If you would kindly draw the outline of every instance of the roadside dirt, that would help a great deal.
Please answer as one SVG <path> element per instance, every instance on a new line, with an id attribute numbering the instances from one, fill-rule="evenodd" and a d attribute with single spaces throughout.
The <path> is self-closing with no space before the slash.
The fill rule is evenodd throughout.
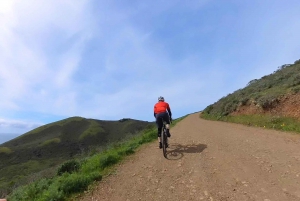
<path id="1" fill-rule="evenodd" d="M 187 117 L 171 129 L 170 147 L 168 155 L 169 161 L 163 157 L 162 150 L 158 149 L 157 142 L 143 146 L 140 150 L 117 167 L 115 173 L 103 179 L 93 191 L 78 200 L 93 201 L 125 201 L 148 200 L 163 200 L 182 201 L 187 200 L 232 201 L 289 201 L 300 200 L 300 136 L 287 133 L 222 122 L 217 122 L 200 119 L 198 112 Z"/>
<path id="2" fill-rule="evenodd" d="M 286 94 L 286 95 L 279 98 L 278 98 L 276 103 L 274 107 L 265 109 L 265 110 L 260 107 L 257 107 L 253 102 L 248 105 L 238 107 L 236 111 L 232 113 L 231 114 L 231 115 L 252 114 L 266 114 L 274 116 L 282 116 L 291 117 L 295 118 L 300 119 L 300 94 Z"/>

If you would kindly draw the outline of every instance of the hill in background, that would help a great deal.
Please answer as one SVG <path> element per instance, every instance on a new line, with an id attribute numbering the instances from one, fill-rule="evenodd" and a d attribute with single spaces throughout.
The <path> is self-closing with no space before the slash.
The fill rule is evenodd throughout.
<path id="1" fill-rule="evenodd" d="M 36 178 L 54 174 L 53 172 L 46 170 L 57 169 L 53 168 L 67 160 L 77 157 L 82 157 L 96 151 L 101 151 L 113 143 L 118 142 L 139 134 L 144 129 L 152 127 L 155 123 L 130 119 L 122 119 L 118 121 L 105 121 L 93 119 L 88 119 L 80 117 L 73 117 L 52 123 L 39 127 L 16 138 L 0 145 L 0 189 L 4 189 L 13 188 L 17 185 L 23 184 L 31 180 L 35 180 Z"/>
<path id="2" fill-rule="evenodd" d="M 206 107 L 203 112 L 202 117 L 213 119 L 213 118 L 220 119 L 227 116 L 252 115 L 267 115 L 281 117 L 289 117 L 299 119 L 300 117 L 300 59 L 291 64 L 286 64 L 281 66 L 275 71 L 272 74 L 264 76 L 261 78 L 250 81 L 246 87 L 238 90 L 222 98 L 213 104 Z"/>

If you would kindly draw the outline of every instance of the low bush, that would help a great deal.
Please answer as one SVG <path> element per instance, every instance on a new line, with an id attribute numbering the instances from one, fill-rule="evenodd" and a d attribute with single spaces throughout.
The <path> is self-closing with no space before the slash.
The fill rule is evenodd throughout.
<path id="1" fill-rule="evenodd" d="M 56 142 L 56 144 L 61 142 L 61 139 L 59 138 L 55 138 L 53 139 L 47 140 L 43 142 L 40 146 L 46 146 L 51 144 L 55 144 Z"/>
<path id="2" fill-rule="evenodd" d="M 99 161 L 100 165 L 98 166 L 102 169 L 103 169 L 112 165 L 116 164 L 121 158 L 121 157 L 118 153 L 118 152 L 114 153 L 108 153 L 104 155 L 100 156 Z"/>
<path id="3" fill-rule="evenodd" d="M 68 161 L 64 163 L 58 168 L 57 175 L 59 175 L 59 176 L 63 174 L 64 173 L 70 173 L 78 171 L 80 167 L 80 163 L 78 161 L 74 160 L 69 160 L 71 161 Z"/>
<path id="4" fill-rule="evenodd" d="M 279 103 L 279 99 L 276 96 L 272 95 L 268 95 L 260 97 L 257 101 L 260 107 L 261 107 L 265 110 L 273 108 Z"/>
<path id="5" fill-rule="evenodd" d="M 68 174 L 61 178 L 61 179 L 58 190 L 63 192 L 63 194 L 68 195 L 73 193 L 80 192 L 86 190 L 88 185 L 90 184 L 92 179 L 89 175 L 81 174 L 72 174 L 68 175 Z"/>
<path id="6" fill-rule="evenodd" d="M 6 147 L 0 147 L 0 155 L 1 153 L 8 154 L 12 153 L 12 150 L 10 148 Z"/>

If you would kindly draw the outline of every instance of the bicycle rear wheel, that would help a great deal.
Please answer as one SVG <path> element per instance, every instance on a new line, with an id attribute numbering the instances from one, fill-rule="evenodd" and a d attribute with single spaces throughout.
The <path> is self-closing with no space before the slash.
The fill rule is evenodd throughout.
<path id="1" fill-rule="evenodd" d="M 167 137 L 165 129 L 163 130 L 162 139 L 162 144 L 163 154 L 166 159 L 167 157 L 167 149 L 166 151 L 167 147 Z"/>

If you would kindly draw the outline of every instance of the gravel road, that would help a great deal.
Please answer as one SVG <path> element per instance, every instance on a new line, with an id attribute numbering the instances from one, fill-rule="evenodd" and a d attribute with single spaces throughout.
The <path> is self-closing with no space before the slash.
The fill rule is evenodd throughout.
<path id="1" fill-rule="evenodd" d="M 199 112 L 188 116 L 171 129 L 170 147 L 168 151 L 168 160 L 163 157 L 162 150 L 158 148 L 158 142 L 151 143 L 143 146 L 133 155 L 116 167 L 115 173 L 103 179 L 95 189 L 79 199 L 89 201 L 116 201 L 159 200 L 182 201 L 186 200 L 235 201 L 249 200 L 258 201 L 289 201 L 300 200 L 300 135 L 295 135 L 288 133 L 222 122 L 209 121 L 199 118 Z"/>

